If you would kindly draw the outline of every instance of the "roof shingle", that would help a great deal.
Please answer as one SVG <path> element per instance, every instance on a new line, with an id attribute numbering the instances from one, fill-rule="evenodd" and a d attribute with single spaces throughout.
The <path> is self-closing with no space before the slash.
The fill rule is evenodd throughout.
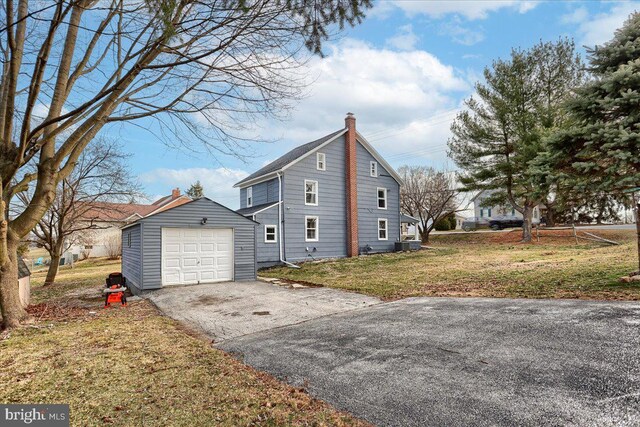
<path id="1" fill-rule="evenodd" d="M 252 180 L 275 172 L 307 153 L 315 149 L 321 145 L 342 133 L 346 132 L 346 129 L 341 129 L 336 131 L 317 140 L 304 144 L 293 149 L 267 165 L 235 184 L 235 187 L 240 186 L 245 183 Z"/>

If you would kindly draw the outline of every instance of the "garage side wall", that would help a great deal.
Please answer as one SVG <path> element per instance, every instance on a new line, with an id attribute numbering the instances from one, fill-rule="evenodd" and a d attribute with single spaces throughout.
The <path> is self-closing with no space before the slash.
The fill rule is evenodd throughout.
<path id="1" fill-rule="evenodd" d="M 122 272 L 129 284 L 140 290 L 142 289 L 142 277 L 141 228 L 142 228 L 141 224 L 137 224 L 122 230 Z"/>
<path id="2" fill-rule="evenodd" d="M 256 276 L 255 253 L 255 223 L 218 204 L 207 199 L 202 198 L 178 207 L 153 215 L 142 220 L 144 224 L 144 233 L 142 241 L 144 256 L 143 265 L 144 290 L 158 289 L 162 287 L 161 270 L 162 227 L 225 228 L 234 228 L 234 280 L 255 280 Z M 200 221 L 206 217 L 208 222 L 203 226 Z"/>

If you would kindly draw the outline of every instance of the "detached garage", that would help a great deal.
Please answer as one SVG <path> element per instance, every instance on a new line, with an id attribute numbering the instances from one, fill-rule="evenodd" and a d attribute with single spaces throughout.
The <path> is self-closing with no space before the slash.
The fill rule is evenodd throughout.
<path id="1" fill-rule="evenodd" d="M 187 285 L 227 281 L 248 280 L 256 280 L 255 230 L 257 223 L 207 198 L 201 198 L 138 220 L 122 229 L 122 271 L 133 291 L 145 291 L 173 285 Z"/>

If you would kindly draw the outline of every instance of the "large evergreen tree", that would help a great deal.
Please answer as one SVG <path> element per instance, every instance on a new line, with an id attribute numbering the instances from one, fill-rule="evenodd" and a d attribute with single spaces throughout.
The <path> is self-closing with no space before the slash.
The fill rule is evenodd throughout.
<path id="1" fill-rule="evenodd" d="M 551 159 L 559 182 L 572 185 L 578 188 L 590 188 L 616 195 L 640 191 L 640 13 L 633 13 L 611 41 L 590 51 L 590 70 L 595 78 L 577 90 L 576 96 L 569 102 L 567 108 L 571 121 L 571 126 L 557 132 L 550 138 L 549 145 Z M 640 200 L 634 197 L 639 248 L 639 268 L 640 264 Z"/>
<path id="2" fill-rule="evenodd" d="M 547 183 L 539 179 L 539 170 L 531 166 L 531 162 L 542 152 L 546 150 L 544 137 L 553 129 L 564 124 L 565 118 L 560 107 L 570 92 L 584 77 L 583 67 L 572 40 L 562 39 L 556 42 L 541 42 L 529 50 L 513 49 L 509 60 L 497 60 L 484 71 L 484 81 L 476 84 L 477 98 L 473 97 L 466 101 L 466 110 L 460 113 L 451 127 L 453 135 L 448 144 L 450 156 L 463 171 L 460 178 L 467 191 L 489 190 L 493 196 L 488 199 L 490 203 L 508 202 L 524 216 L 523 241 L 530 241 L 534 206 L 545 202 L 552 191 Z"/>

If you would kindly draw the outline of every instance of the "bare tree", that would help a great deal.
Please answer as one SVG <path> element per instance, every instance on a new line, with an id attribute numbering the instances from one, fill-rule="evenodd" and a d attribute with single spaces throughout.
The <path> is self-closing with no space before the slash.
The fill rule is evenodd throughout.
<path id="1" fill-rule="evenodd" d="M 106 125 L 137 121 L 171 143 L 193 147 L 193 141 L 200 141 L 211 153 L 238 154 L 246 140 L 246 129 L 255 123 L 257 116 L 278 117 L 290 107 L 290 101 L 299 97 L 307 80 L 300 67 L 305 58 L 304 52 L 318 52 L 331 24 L 359 24 L 372 1 L 315 0 L 310 1 L 256 0 L 251 2 L 230 0 L 53 0 L 45 2 L 32 0 L 5 0 L 0 7 L 0 166 L 0 305 L 4 328 L 16 326 L 27 316 L 18 299 L 16 248 L 20 239 L 31 231 L 54 203 L 57 185 L 70 175 L 85 147 Z M 31 183 L 34 189 L 28 204 L 18 216 L 10 217 L 8 208 L 14 196 L 30 188 Z M 36 165 L 35 173 L 26 169 L 30 164 Z"/>
<path id="2" fill-rule="evenodd" d="M 74 245 L 83 242 L 86 237 L 91 235 L 91 231 L 106 227 L 96 222 L 96 212 L 103 203 L 128 201 L 140 195 L 139 185 L 129 172 L 126 163 L 128 155 L 122 152 L 118 144 L 102 137 L 91 142 L 85 151 L 80 155 L 77 165 L 70 175 L 59 184 L 54 203 L 32 231 L 33 241 L 46 249 L 50 256 L 51 260 L 45 281 L 45 286 L 54 283 L 62 255 Z M 18 194 L 18 198 L 24 208 L 29 202 L 29 191 Z M 117 216 L 118 212 L 111 212 Z"/>
<path id="3" fill-rule="evenodd" d="M 404 181 L 401 191 L 401 207 L 404 212 L 420 220 L 418 226 L 421 239 L 423 243 L 428 243 L 430 233 L 435 227 L 437 221 L 459 210 L 460 206 L 455 178 L 452 174 L 429 167 L 421 166 L 403 166 L 398 170 Z"/>

